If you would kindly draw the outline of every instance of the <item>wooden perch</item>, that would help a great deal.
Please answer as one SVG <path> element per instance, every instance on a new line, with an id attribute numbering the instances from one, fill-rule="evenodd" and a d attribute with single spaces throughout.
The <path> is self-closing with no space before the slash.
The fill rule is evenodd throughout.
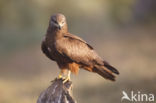
<path id="1" fill-rule="evenodd" d="M 72 94 L 72 82 L 70 81 L 68 81 L 65 83 L 64 84 L 62 79 L 55 79 L 49 87 L 41 93 L 37 101 L 37 103 L 75 103 L 77 102 L 73 99 Z"/>

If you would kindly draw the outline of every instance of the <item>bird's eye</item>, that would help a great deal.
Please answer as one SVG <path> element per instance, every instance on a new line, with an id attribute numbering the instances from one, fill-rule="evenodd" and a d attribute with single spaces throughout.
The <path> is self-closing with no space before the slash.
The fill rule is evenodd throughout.
<path id="1" fill-rule="evenodd" d="M 66 23 L 64 22 L 63 20 L 62 24 Z"/>

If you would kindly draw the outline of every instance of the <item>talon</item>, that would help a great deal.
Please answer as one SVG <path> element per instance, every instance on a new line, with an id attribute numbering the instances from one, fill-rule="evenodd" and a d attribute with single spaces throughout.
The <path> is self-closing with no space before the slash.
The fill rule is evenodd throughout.
<path id="1" fill-rule="evenodd" d="M 63 76 L 61 72 L 58 76 L 58 79 L 60 79 L 64 80 L 66 78 L 64 77 Z"/>
<path id="2" fill-rule="evenodd" d="M 64 79 L 63 82 L 63 83 L 67 83 L 65 82 L 70 81 L 70 78 L 68 77 Z"/>
<path id="3" fill-rule="evenodd" d="M 60 73 L 58 76 L 58 79 L 62 79 L 63 77 Z"/>
<path id="4" fill-rule="evenodd" d="M 68 75 L 67 76 L 63 81 L 63 83 L 67 83 L 65 82 L 70 81 L 70 77 L 71 71 L 68 71 Z"/>

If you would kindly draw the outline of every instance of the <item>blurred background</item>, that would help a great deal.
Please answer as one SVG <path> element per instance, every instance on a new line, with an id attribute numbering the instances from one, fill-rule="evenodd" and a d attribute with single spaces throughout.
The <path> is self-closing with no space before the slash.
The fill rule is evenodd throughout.
<path id="1" fill-rule="evenodd" d="M 78 103 L 120 103 L 123 90 L 130 94 L 132 90 L 137 93 L 138 90 L 142 93 L 151 93 L 156 94 L 156 28 L 156 0 L 68 0 L 64 1 L 58 0 L 1 0 L 0 3 L 0 103 L 35 103 L 40 93 L 50 85 L 52 80 L 59 74 L 59 70 L 55 62 L 53 62 L 46 57 L 41 51 L 40 46 L 47 29 L 50 16 L 55 13 L 62 13 L 66 16 L 70 32 L 81 37 L 94 47 L 97 52 L 101 56 L 120 71 L 120 75 L 117 76 L 117 82 L 112 82 L 105 80 L 97 74 L 90 73 L 81 69 L 78 76 L 72 75 L 72 79 L 74 87 L 74 95 Z M 124 103 L 129 103 L 128 101 L 124 101 Z"/>

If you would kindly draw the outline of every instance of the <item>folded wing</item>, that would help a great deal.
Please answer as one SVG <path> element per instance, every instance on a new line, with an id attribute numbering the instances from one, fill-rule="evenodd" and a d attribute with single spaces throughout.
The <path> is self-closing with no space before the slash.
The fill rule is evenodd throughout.
<path id="1" fill-rule="evenodd" d="M 109 79 L 113 81 L 115 80 L 115 75 L 114 77 L 113 73 L 118 74 L 120 73 L 112 66 L 107 63 L 108 62 L 103 61 L 103 59 L 99 56 L 98 55 L 90 45 L 82 39 L 76 36 L 71 34 L 68 34 L 63 37 L 65 38 L 59 39 L 57 40 L 55 44 L 56 48 L 58 51 L 58 52 L 67 57 L 73 61 L 79 64 L 86 65 L 84 66 L 92 67 L 93 72 L 95 72 L 102 76 L 103 77 L 107 79 Z"/>

